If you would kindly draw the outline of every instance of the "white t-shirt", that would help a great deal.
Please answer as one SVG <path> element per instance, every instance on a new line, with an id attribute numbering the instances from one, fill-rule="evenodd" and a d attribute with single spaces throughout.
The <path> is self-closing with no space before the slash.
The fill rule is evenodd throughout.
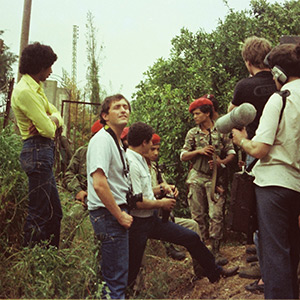
<path id="1" fill-rule="evenodd" d="M 289 90 L 290 94 L 287 98 L 281 121 L 279 125 L 279 117 L 283 103 L 281 96 L 276 93 L 271 96 L 264 109 L 258 128 L 252 141 L 261 142 L 272 146 L 268 154 L 257 162 L 253 169 L 255 177 L 255 183 L 259 186 L 279 186 L 300 192 L 300 78 L 284 85 L 281 90 Z"/>
<path id="2" fill-rule="evenodd" d="M 102 169 L 107 179 L 111 191 L 118 206 L 119 205 L 126 204 L 126 195 L 129 189 L 129 181 L 125 175 L 124 176 L 123 165 L 119 151 L 112 136 L 103 128 L 92 137 L 89 143 L 87 153 L 87 171 L 88 193 L 88 210 L 94 210 L 100 207 L 105 207 L 101 200 L 96 193 L 93 186 L 93 179 L 91 175 L 98 169 Z M 121 146 L 122 154 L 126 164 L 126 154 L 123 148 Z"/>
<path id="3" fill-rule="evenodd" d="M 134 195 L 135 194 L 142 193 L 144 198 L 151 200 L 156 200 L 153 191 L 151 181 L 151 177 L 147 163 L 144 157 L 138 153 L 127 148 L 127 155 L 129 163 L 130 174 L 132 185 Z M 150 209 L 151 210 L 132 209 L 130 214 L 137 217 L 148 217 L 153 215 L 154 210 Z"/>

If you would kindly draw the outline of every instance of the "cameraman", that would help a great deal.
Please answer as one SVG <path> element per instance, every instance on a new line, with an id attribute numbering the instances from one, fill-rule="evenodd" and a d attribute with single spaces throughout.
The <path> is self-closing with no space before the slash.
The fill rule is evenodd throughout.
<path id="1" fill-rule="evenodd" d="M 285 107 L 282 97 L 275 92 L 266 104 L 257 130 L 252 140 L 248 140 L 246 130 L 240 131 L 233 129 L 233 142 L 243 148 L 246 153 L 259 159 L 253 169 L 256 197 L 259 232 L 259 253 L 263 279 L 265 298 L 270 299 L 299 299 L 299 290 L 297 276 L 297 268 L 299 260 L 299 249 L 300 239 L 298 223 L 298 218 L 300 211 L 300 125 L 299 121 L 300 115 L 300 44 L 283 44 L 274 48 L 268 55 L 268 60 L 277 89 L 281 91 L 288 91 Z M 282 118 L 279 122 L 282 111 Z"/>
<path id="2" fill-rule="evenodd" d="M 148 153 L 152 145 L 152 140 L 153 130 L 151 126 L 141 122 L 138 122 L 131 125 L 128 135 L 128 140 L 129 148 L 127 151 L 127 155 L 129 162 L 132 185 L 134 194 L 142 193 L 146 201 L 137 203 L 137 209 L 132 210 L 133 222 L 129 232 L 129 266 L 128 285 L 132 287 L 139 271 L 143 255 L 148 238 L 161 240 L 180 245 L 185 246 L 193 258 L 197 260 L 204 270 L 204 274 L 211 282 L 215 282 L 219 280 L 220 276 L 231 276 L 236 274 L 238 267 L 227 270 L 225 270 L 216 264 L 213 255 L 201 241 L 198 234 L 175 223 L 168 221 L 165 224 L 157 215 L 156 207 L 171 211 L 175 205 L 176 200 L 171 198 L 164 198 L 156 200 L 152 189 L 151 176 L 144 156 Z"/>

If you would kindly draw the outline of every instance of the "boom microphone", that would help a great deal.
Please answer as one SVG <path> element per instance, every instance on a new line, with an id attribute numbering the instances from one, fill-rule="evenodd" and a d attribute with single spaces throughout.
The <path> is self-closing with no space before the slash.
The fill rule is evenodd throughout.
<path id="1" fill-rule="evenodd" d="M 240 129 L 241 129 L 251 123 L 255 119 L 256 115 L 256 110 L 254 106 L 252 104 L 248 103 L 244 103 L 239 106 L 234 108 L 232 111 L 221 117 L 217 120 L 215 125 L 217 130 L 221 133 L 230 133 L 233 128 Z"/>

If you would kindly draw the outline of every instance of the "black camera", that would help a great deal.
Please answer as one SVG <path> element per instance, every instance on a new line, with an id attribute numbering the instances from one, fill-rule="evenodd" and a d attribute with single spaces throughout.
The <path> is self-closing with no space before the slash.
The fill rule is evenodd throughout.
<path id="1" fill-rule="evenodd" d="M 129 190 L 126 195 L 127 205 L 128 203 L 128 209 L 131 210 L 135 208 L 136 208 L 136 203 L 139 202 L 143 202 L 143 194 L 141 193 L 137 194 L 133 194 L 131 190 Z"/>

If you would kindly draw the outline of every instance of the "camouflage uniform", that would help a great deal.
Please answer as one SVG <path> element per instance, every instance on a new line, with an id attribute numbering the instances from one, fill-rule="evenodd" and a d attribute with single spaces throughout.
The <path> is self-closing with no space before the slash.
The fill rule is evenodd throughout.
<path id="1" fill-rule="evenodd" d="M 79 228 L 82 223 L 87 220 L 88 212 L 83 206 L 80 201 L 74 201 L 76 194 L 82 190 L 87 192 L 87 179 L 86 162 L 87 144 L 77 149 L 75 153 L 72 157 L 66 171 L 64 178 L 64 184 L 68 191 L 72 193 L 74 197 L 70 203 L 69 199 L 64 205 L 67 209 L 67 211 L 64 216 L 65 222 L 67 225 L 64 229 L 63 235 L 65 236 L 66 244 L 65 246 L 69 246 L 72 242 L 76 234 L 77 228 Z"/>
<path id="2" fill-rule="evenodd" d="M 192 219 L 185 218 L 181 218 L 175 217 L 175 223 L 180 225 L 188 229 L 195 231 L 200 237 L 201 239 L 201 235 L 198 224 Z M 158 170 L 155 162 L 151 162 L 151 168 L 149 168 L 151 176 L 152 187 L 159 185 L 159 182 L 157 176 Z M 161 173 L 163 182 L 166 182 L 165 178 L 163 174 L 162 175 Z"/>
<path id="3" fill-rule="evenodd" d="M 214 202 L 211 198 L 210 190 L 211 190 L 212 169 L 210 169 L 208 161 L 213 159 L 205 155 L 199 155 L 194 159 L 192 161 L 192 167 L 190 171 L 186 182 L 189 188 L 188 201 L 192 217 L 199 225 L 202 238 L 205 239 L 212 238 L 216 240 L 221 240 L 223 236 L 223 222 L 224 216 L 225 194 L 215 193 L 215 197 Z M 211 130 L 211 134 L 206 134 L 201 131 L 200 127 L 196 126 L 188 131 L 181 154 L 185 152 L 192 151 L 203 148 L 210 144 L 214 146 L 216 155 L 222 158 L 230 154 L 235 154 L 234 148 L 232 142 L 227 135 L 218 133 L 215 128 Z M 222 168 L 218 168 L 218 173 L 217 186 L 225 189 L 224 180 L 224 176 L 222 176 Z"/>
<path id="4" fill-rule="evenodd" d="M 64 183 L 67 189 L 72 193 L 74 193 L 74 199 L 76 195 L 76 194 L 82 190 L 87 192 L 87 180 L 86 161 L 87 145 L 86 145 L 77 149 L 77 150 L 71 159 L 65 174 L 64 179 Z"/>

